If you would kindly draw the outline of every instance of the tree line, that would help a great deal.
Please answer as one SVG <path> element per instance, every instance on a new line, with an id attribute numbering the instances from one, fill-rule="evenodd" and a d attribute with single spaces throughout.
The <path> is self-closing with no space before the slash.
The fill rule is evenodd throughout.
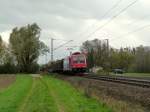
<path id="1" fill-rule="evenodd" d="M 37 62 L 39 56 L 49 51 L 48 47 L 41 41 L 39 40 L 40 38 L 40 34 L 41 30 L 39 26 L 35 23 L 33 23 L 33 24 L 21 27 L 22 28 L 15 27 L 12 31 L 10 35 L 9 42 L 8 44 L 3 41 L 1 35 L 0 38 L 0 73 L 15 73 L 19 72 L 26 73 L 35 73 L 39 68 L 39 66 Z"/>
<path id="2" fill-rule="evenodd" d="M 34 73 L 39 70 L 39 66 L 37 62 L 40 55 L 43 55 L 50 50 L 48 48 L 41 40 L 40 42 L 40 36 L 41 30 L 39 26 L 35 23 L 33 23 L 33 24 L 25 26 L 23 26 L 19 28 L 17 27 L 13 28 L 11 34 L 10 33 L 9 43 L 5 43 L 2 39 L 1 35 L 0 38 L 0 73 L 16 73 L 20 72 L 25 73 Z M 81 51 L 86 51 L 87 53 L 87 58 L 88 68 L 92 68 L 96 66 L 101 67 L 106 71 L 112 71 L 112 70 L 117 68 L 125 70 L 127 72 L 150 72 L 150 47 L 139 46 L 135 48 L 131 48 L 129 47 L 117 49 L 108 46 L 108 43 L 98 39 L 94 39 L 94 40 L 84 42 L 81 47 Z"/>
<path id="3" fill-rule="evenodd" d="M 88 52 L 87 55 L 87 57 L 88 67 L 91 68 L 96 66 L 101 67 L 106 71 L 111 71 L 114 69 L 122 69 L 127 72 L 139 72 L 146 73 L 150 72 L 150 47 L 146 46 L 148 47 L 141 46 L 143 45 L 133 48 L 128 47 L 124 48 L 116 49 L 109 46 L 108 45 L 107 43 L 102 41 L 103 40 L 94 39 L 96 40 L 86 41 L 84 42 L 81 47 L 81 50 L 84 51 Z"/>

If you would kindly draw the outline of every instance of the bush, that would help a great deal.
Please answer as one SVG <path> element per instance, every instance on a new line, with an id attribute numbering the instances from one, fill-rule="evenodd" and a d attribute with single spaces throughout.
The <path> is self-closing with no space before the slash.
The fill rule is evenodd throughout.
<path id="1" fill-rule="evenodd" d="M 97 74 L 102 75 L 106 75 L 107 73 L 105 70 L 101 69 L 100 68 L 97 72 Z"/>
<path id="2" fill-rule="evenodd" d="M 0 65 L 0 74 L 11 74 L 19 72 L 18 71 L 18 67 L 14 65 L 8 64 L 4 64 L 6 65 Z"/>
<path id="3" fill-rule="evenodd" d="M 29 71 L 27 72 L 32 73 L 37 73 L 38 72 L 40 67 L 39 66 L 37 63 L 35 63 L 31 65 Z"/>

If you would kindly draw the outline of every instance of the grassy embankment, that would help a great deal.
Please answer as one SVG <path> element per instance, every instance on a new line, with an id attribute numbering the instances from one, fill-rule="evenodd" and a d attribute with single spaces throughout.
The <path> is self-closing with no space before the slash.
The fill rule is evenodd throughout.
<path id="1" fill-rule="evenodd" d="M 125 73 L 122 75 L 126 76 L 139 77 L 150 77 L 150 73 Z"/>
<path id="2" fill-rule="evenodd" d="M 49 88 L 50 88 L 54 91 L 51 91 L 52 96 L 54 97 L 56 102 L 59 102 L 57 103 L 58 107 L 60 107 L 61 110 L 64 110 L 64 112 L 111 112 L 110 109 L 109 109 L 104 105 L 103 105 L 95 100 L 95 99 L 88 98 L 86 97 L 82 94 L 67 83 L 64 82 L 53 78 L 49 78 L 51 79 L 46 79 L 47 85 L 48 83 Z"/>
<path id="3" fill-rule="evenodd" d="M 32 79 L 31 76 L 17 76 L 17 81 L 5 90 L 0 92 L 0 111 L 5 112 L 111 112 L 111 110 L 107 107 L 104 105 L 98 102 L 94 99 L 88 98 L 86 97 L 67 83 L 65 82 L 51 77 L 45 76 L 43 78 L 39 78 L 37 77 Z"/>
<path id="4" fill-rule="evenodd" d="M 146 77 L 150 78 L 150 73 L 127 73 L 119 74 L 109 73 L 112 75 L 123 76 L 136 77 Z"/>

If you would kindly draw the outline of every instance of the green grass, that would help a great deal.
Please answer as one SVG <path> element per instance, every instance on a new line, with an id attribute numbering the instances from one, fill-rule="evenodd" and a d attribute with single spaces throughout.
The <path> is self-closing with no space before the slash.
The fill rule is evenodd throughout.
<path id="1" fill-rule="evenodd" d="M 140 77 L 150 77 L 150 73 L 125 73 L 122 75 L 127 76 Z"/>
<path id="2" fill-rule="evenodd" d="M 111 110 L 109 109 L 104 105 L 98 102 L 94 99 L 85 97 L 85 96 L 71 86 L 67 83 L 63 81 L 53 78 L 46 78 L 45 76 L 44 80 L 46 80 L 46 82 L 49 88 L 51 88 L 51 93 L 54 98 L 55 98 L 55 102 L 57 103 L 57 107 L 61 108 L 58 110 L 63 110 L 63 112 L 111 112 Z"/>
<path id="3" fill-rule="evenodd" d="M 0 92 L 0 112 L 112 112 L 107 106 L 103 104 L 94 99 L 86 97 L 86 96 L 78 91 L 74 88 L 68 83 L 58 79 L 49 76 L 45 76 L 42 78 L 34 77 L 33 79 L 31 76 L 23 75 L 17 75 L 16 81 L 10 86 L 6 89 Z"/>
<path id="4" fill-rule="evenodd" d="M 16 81 L 16 82 L 6 89 L 1 92 L 0 93 L 0 112 L 16 112 L 19 107 L 19 106 L 23 100 L 27 92 L 29 91 L 31 83 L 32 83 L 32 79 L 31 77 L 22 75 L 23 76 L 17 76 Z"/>
<path id="5" fill-rule="evenodd" d="M 150 73 L 129 73 L 117 74 L 111 73 L 111 75 L 116 75 L 123 76 L 136 77 L 149 77 L 150 79 Z"/>
<path id="6" fill-rule="evenodd" d="M 45 86 L 44 80 L 40 78 L 34 78 L 33 81 L 32 89 L 29 94 L 26 101 L 24 103 L 20 110 L 23 112 L 58 112 L 53 97 L 52 98 L 49 92 L 49 89 L 48 88 L 46 84 Z"/>

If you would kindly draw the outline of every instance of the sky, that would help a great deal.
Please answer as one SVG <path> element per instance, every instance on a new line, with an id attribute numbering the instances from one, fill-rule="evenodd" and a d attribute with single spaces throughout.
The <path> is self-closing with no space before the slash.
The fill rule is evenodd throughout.
<path id="1" fill-rule="evenodd" d="M 40 40 L 44 42 L 48 46 L 50 47 L 50 38 L 59 39 L 54 41 L 54 46 L 55 48 L 60 45 L 67 41 L 72 40 L 69 44 L 59 49 L 54 52 L 54 58 L 57 59 L 62 58 L 68 55 L 69 53 L 68 47 L 73 46 L 74 51 L 78 51 L 80 46 L 83 42 L 87 40 L 91 40 L 96 38 L 101 39 L 109 39 L 110 46 L 115 48 L 126 47 L 135 47 L 140 45 L 149 46 L 150 44 L 150 39 L 149 35 L 150 29 L 150 0 L 88 0 L 1 0 L 0 7 L 0 34 L 4 41 L 8 43 L 9 35 L 14 27 L 19 27 L 24 26 L 28 24 L 37 23 L 41 29 L 41 35 Z M 41 56 L 38 63 L 44 63 L 50 60 L 50 56 L 48 53 L 47 56 Z M 132 2 L 137 1 L 128 8 L 126 8 L 129 4 L 134 3 Z M 120 10 L 123 12 L 119 14 Z M 126 9 L 123 11 L 121 10 Z"/>

